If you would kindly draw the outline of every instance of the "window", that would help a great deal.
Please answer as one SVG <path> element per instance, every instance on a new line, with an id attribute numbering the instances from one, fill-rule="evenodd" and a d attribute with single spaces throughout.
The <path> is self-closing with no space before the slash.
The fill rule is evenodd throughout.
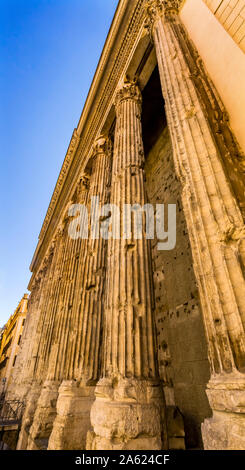
<path id="1" fill-rule="evenodd" d="M 14 366 L 16 361 L 17 355 L 15 355 L 13 363 L 13 368 Z"/>

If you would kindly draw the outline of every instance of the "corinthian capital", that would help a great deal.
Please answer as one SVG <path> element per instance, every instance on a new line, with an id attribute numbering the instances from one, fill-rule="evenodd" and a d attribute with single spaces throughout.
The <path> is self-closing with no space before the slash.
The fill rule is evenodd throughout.
<path id="1" fill-rule="evenodd" d="M 89 186 L 89 178 L 87 174 L 85 173 L 81 175 L 76 185 L 76 187 L 72 197 L 72 203 L 74 204 L 82 202 L 84 194 L 86 194 L 87 191 Z"/>
<path id="2" fill-rule="evenodd" d="M 151 31 L 154 24 L 157 18 L 164 15 L 168 19 L 170 19 L 178 14 L 180 7 L 184 0 L 145 0 L 146 22 L 146 28 Z"/>
<path id="3" fill-rule="evenodd" d="M 110 154 L 112 150 L 112 146 L 111 141 L 108 136 L 100 135 L 95 142 L 93 146 L 93 155 L 94 159 L 98 154 Z"/>
<path id="4" fill-rule="evenodd" d="M 136 101 L 140 106 L 142 102 L 142 98 L 140 90 L 138 86 L 135 81 L 130 81 L 126 79 L 123 85 L 118 91 L 116 95 L 115 104 L 117 110 L 118 107 L 123 101 L 128 100 L 132 100 Z"/>

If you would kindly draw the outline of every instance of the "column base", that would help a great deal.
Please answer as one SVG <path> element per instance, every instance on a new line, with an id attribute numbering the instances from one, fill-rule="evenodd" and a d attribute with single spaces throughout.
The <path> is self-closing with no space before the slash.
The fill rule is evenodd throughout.
<path id="1" fill-rule="evenodd" d="M 245 450 L 245 414 L 242 415 L 230 413 L 213 411 L 213 417 L 209 419 L 206 419 L 202 425 L 202 433 L 204 446 L 205 450 Z"/>
<path id="2" fill-rule="evenodd" d="M 24 415 L 23 413 L 21 428 L 19 436 L 16 450 L 24 450 L 27 448 L 30 429 L 32 425 L 35 413 L 37 402 L 40 395 L 41 389 L 41 384 L 33 384 L 31 387 L 26 401 Z"/>
<path id="3" fill-rule="evenodd" d="M 93 427 L 93 431 L 88 431 L 86 450 L 159 450 L 163 448 L 164 426 L 165 409 L 163 395 L 159 382 L 131 379 L 125 379 L 118 376 L 113 379 L 101 379 L 97 385 L 95 391 L 96 398 L 91 410 L 91 423 Z"/>
<path id="4" fill-rule="evenodd" d="M 82 450 L 86 448 L 86 439 L 87 433 L 91 427 L 90 418 L 90 413 L 92 405 L 94 401 L 94 391 L 95 387 L 81 387 L 76 381 L 63 381 L 59 389 L 59 396 L 57 402 L 57 414 L 54 423 L 48 446 L 48 450 Z"/>
<path id="5" fill-rule="evenodd" d="M 56 416 L 56 404 L 58 396 L 58 390 L 60 383 L 55 381 L 45 381 L 38 400 L 36 409 L 28 440 L 27 450 L 46 450 L 48 445 L 48 441 L 52 430 L 54 420 Z"/>
<path id="6" fill-rule="evenodd" d="M 231 373 L 233 374 L 222 375 L 212 378 L 208 384 L 207 393 L 210 405 L 213 411 L 213 416 L 205 420 L 202 426 L 202 436 L 205 450 L 245 450 L 245 375 L 238 373 Z"/>
<path id="7" fill-rule="evenodd" d="M 28 381 L 20 384 L 13 383 L 8 387 L 5 395 L 5 399 L 8 400 L 19 400 L 23 402 L 26 402 L 28 398 L 28 395 L 32 386 L 32 382 Z"/>

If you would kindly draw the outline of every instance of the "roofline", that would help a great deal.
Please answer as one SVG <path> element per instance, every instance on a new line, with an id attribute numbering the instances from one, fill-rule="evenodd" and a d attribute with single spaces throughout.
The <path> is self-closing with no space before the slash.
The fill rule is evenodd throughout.
<path id="1" fill-rule="evenodd" d="M 97 79 L 100 72 L 104 57 L 107 53 L 108 44 L 111 43 L 112 38 L 114 31 L 114 29 L 117 25 L 117 18 L 123 14 L 123 9 L 125 9 L 127 5 L 129 0 L 119 0 L 118 4 L 115 11 L 110 28 L 109 30 L 99 59 L 92 82 L 89 89 L 77 126 L 76 130 L 79 136 L 80 136 L 83 126 L 85 120 L 89 111 L 90 103 L 92 99 L 92 94 L 96 85 Z M 43 228 L 47 219 L 50 206 L 57 188 L 57 185 L 65 162 L 66 156 L 63 161 L 61 169 L 54 189 L 51 197 L 50 201 L 39 235 L 39 240 L 43 240 Z M 38 251 L 40 243 L 38 243 L 31 262 L 30 268 L 31 272 L 35 259 L 36 252 Z M 66 155 L 67 155 L 70 147 L 71 141 L 70 139 Z"/>

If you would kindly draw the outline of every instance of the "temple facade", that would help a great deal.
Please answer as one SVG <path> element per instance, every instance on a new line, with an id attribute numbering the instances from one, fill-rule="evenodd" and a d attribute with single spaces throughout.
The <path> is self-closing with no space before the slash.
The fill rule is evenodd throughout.
<path id="1" fill-rule="evenodd" d="M 245 0 L 120 0 L 79 122 L 73 133 L 41 231 L 31 265 L 30 295 L 27 318 L 8 396 L 24 401 L 25 407 L 17 449 L 86 449 L 90 450 L 153 449 L 245 449 L 245 232 L 244 228 L 245 108 Z M 123 206 L 176 207 L 176 243 L 159 250 L 159 236 L 146 237 L 146 218 L 141 237 L 124 237 L 120 225 Z M 114 227 L 108 239 L 99 235 L 101 227 L 107 224 Z M 97 227 L 90 222 L 97 211 Z"/>

